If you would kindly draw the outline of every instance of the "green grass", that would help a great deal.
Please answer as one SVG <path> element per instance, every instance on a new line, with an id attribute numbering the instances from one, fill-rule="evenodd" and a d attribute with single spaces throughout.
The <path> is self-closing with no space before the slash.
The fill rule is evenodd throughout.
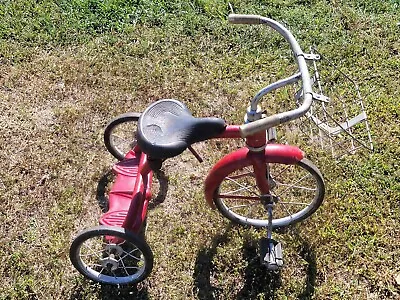
<path id="1" fill-rule="evenodd" d="M 154 269 L 150 277 L 138 286 L 118 289 L 94 284 L 82 278 L 73 268 L 68 257 L 69 244 L 80 230 L 97 224 L 101 211 L 96 195 L 98 184 L 114 162 L 102 143 L 103 128 L 114 116 L 129 111 L 142 111 L 147 105 L 160 98 L 182 99 L 196 116 L 220 116 L 230 124 L 241 123 L 249 99 L 263 86 L 294 71 L 288 47 L 279 37 L 264 28 L 228 25 L 225 19 L 230 10 L 227 1 L 151 1 L 85 0 L 63 1 L 2 0 L 0 4 L 0 162 L 0 198 L 2 202 L 0 213 L 0 278 L 0 299 L 124 299 L 135 297 L 143 299 L 398 299 L 400 288 L 394 279 L 400 272 L 399 254 L 400 184 L 399 157 L 400 113 L 399 42 L 400 2 L 396 0 L 384 1 L 333 1 L 311 0 L 230 1 L 236 13 L 262 14 L 287 24 L 304 49 L 314 44 L 359 83 L 368 112 L 375 148 L 373 154 L 351 156 L 337 164 L 305 141 L 303 145 L 326 177 L 328 191 L 324 204 L 311 219 L 276 237 L 283 242 L 286 267 L 279 275 L 270 274 L 257 263 L 257 243 L 263 232 L 231 225 L 216 212 L 209 209 L 204 201 L 202 183 L 209 169 L 230 147 L 214 142 L 195 146 L 206 161 L 200 166 L 188 152 L 163 164 L 168 180 L 168 190 L 164 201 L 149 211 L 147 238 L 155 256 Z M 277 93 L 275 102 L 264 103 L 272 111 L 294 107 L 294 102 Z"/>

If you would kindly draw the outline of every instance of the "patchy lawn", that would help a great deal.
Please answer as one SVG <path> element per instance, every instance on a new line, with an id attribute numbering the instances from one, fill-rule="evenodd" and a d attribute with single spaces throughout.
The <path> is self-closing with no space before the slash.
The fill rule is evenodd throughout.
<path id="1" fill-rule="evenodd" d="M 0 299 L 199 299 L 399 299 L 400 283 L 394 279 L 400 274 L 400 203 L 399 139 L 400 135 L 400 54 L 400 4 L 398 0 L 378 1 L 274 1 L 230 1 L 235 12 L 265 15 L 282 22 L 292 30 L 304 49 L 314 44 L 359 83 L 369 117 L 375 150 L 370 154 L 351 156 L 337 164 L 321 151 L 317 151 L 304 139 L 303 146 L 326 177 L 327 193 L 324 203 L 314 216 L 276 237 L 283 243 L 286 267 L 278 274 L 268 273 L 258 262 L 257 243 L 264 232 L 232 225 L 207 206 L 203 196 L 203 181 L 212 164 L 234 146 L 215 141 L 194 145 L 205 161 L 201 166 L 189 152 L 163 163 L 165 178 L 156 180 L 155 199 L 149 212 L 147 238 L 156 258 L 151 276 L 136 287 L 116 288 L 94 284 L 83 278 L 72 266 L 68 257 L 70 242 L 80 230 L 97 224 L 100 213 L 101 186 L 115 160 L 107 153 L 102 140 L 104 126 L 116 115 L 129 111 L 141 111 L 156 99 L 173 98 L 182 100 L 196 116 L 220 116 L 230 124 L 241 123 L 250 98 L 263 86 L 294 71 L 288 48 L 279 37 L 266 28 L 228 25 L 226 19 L 229 9 L 228 1 L 218 0 L 175 1 L 61 0 L 57 1 L 5 0 L 0 5 L 0 197 L 2 204 L 0 211 L 0 278 Z M 284 94 L 278 94 L 264 104 L 274 111 L 296 106 L 294 100 L 283 99 Z"/>

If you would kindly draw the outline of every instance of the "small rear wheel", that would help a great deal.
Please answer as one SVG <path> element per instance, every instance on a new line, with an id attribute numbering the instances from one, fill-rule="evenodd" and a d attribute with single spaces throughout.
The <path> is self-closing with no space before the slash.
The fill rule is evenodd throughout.
<path id="1" fill-rule="evenodd" d="M 141 114 L 134 112 L 130 112 L 120 115 L 109 122 L 105 129 L 104 134 L 104 142 L 106 147 L 111 154 L 120 161 L 123 160 L 127 153 L 136 146 L 137 142 L 136 139 L 137 127 L 137 123 Z"/>
<path id="2" fill-rule="evenodd" d="M 316 211 L 323 201 L 325 190 L 324 182 L 321 174 L 315 165 L 305 158 L 295 164 L 267 163 L 267 177 L 270 188 L 270 193 L 274 200 L 272 228 L 282 228 L 294 224 L 307 218 Z M 241 169 L 236 170 L 226 176 L 225 177 L 214 192 L 214 202 L 218 210 L 226 217 L 235 223 L 257 227 L 268 227 L 268 217 L 267 204 L 264 197 L 261 196 L 256 183 L 252 165 L 248 165 Z"/>
<path id="3" fill-rule="evenodd" d="M 86 277 L 96 282 L 115 285 L 134 284 L 144 280 L 151 272 L 153 265 L 153 255 L 151 250 L 147 243 L 136 235 L 121 227 L 107 226 L 102 225 L 92 228 L 86 229 L 75 238 L 70 248 L 70 258 L 72 263 L 77 270 Z"/>

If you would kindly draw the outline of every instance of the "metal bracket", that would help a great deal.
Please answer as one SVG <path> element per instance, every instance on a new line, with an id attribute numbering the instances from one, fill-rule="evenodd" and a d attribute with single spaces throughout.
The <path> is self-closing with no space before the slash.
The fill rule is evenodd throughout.
<path id="1" fill-rule="evenodd" d="M 312 61 L 320 60 L 320 58 L 321 58 L 319 54 L 311 53 L 302 53 L 297 56 L 302 56 L 307 60 L 314 60 Z"/>
<path id="2" fill-rule="evenodd" d="M 306 60 L 311 60 L 316 61 L 321 59 L 319 58 L 321 58 L 319 54 L 309 53 L 310 54 L 305 54 L 303 55 Z"/>
<path id="3" fill-rule="evenodd" d="M 329 103 L 330 102 L 330 98 L 321 94 L 318 94 L 314 92 L 312 94 L 313 99 L 319 101 L 326 103 Z"/>
<path id="4" fill-rule="evenodd" d="M 319 74 L 317 73 L 315 73 L 311 78 L 311 84 L 312 86 L 316 84 L 315 83 L 319 82 L 320 80 Z"/>
<path id="5" fill-rule="evenodd" d="M 295 95 L 295 99 L 296 101 L 300 100 L 301 96 L 302 98 L 303 93 L 303 89 L 301 86 L 301 89 L 296 92 Z"/>
<path id="6" fill-rule="evenodd" d="M 330 100 L 329 98 L 320 94 L 314 93 L 312 93 L 313 98 L 316 100 L 318 100 L 324 102 L 329 102 Z M 319 76 L 318 74 L 314 74 L 310 79 L 311 79 L 311 85 L 313 86 L 316 82 L 320 81 Z M 303 95 L 303 88 L 302 88 L 296 92 L 295 95 L 295 100 L 298 101 Z"/>

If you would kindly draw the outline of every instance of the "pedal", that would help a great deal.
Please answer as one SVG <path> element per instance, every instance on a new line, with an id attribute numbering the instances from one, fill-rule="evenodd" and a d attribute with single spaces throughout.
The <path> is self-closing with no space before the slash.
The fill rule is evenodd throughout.
<path id="1" fill-rule="evenodd" d="M 282 244 L 272 239 L 262 238 L 260 241 L 260 254 L 261 264 L 266 266 L 268 270 L 275 271 L 283 267 L 283 257 Z"/>

